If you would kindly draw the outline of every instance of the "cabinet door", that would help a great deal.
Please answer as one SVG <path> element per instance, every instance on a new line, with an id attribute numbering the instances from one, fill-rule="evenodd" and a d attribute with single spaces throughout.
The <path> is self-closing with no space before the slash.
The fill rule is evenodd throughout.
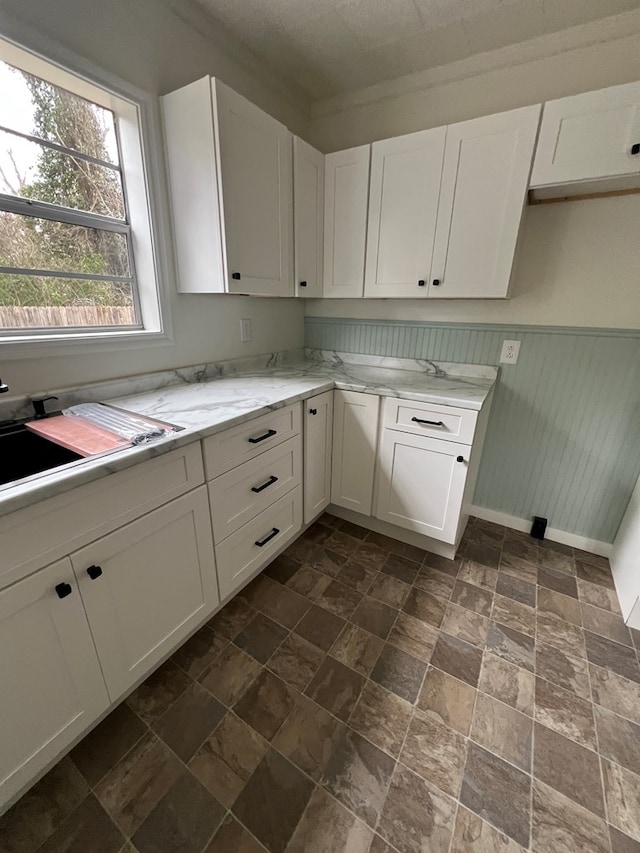
<path id="1" fill-rule="evenodd" d="M 309 298 L 322 296 L 323 286 L 324 183 L 325 178 L 324 165 L 324 155 L 296 136 L 293 141 L 294 173 L 294 259 L 296 290 L 296 295 Z"/>
<path id="2" fill-rule="evenodd" d="M 201 487 L 86 547 L 72 555 L 73 568 L 77 577 L 110 696 L 114 702 L 147 673 L 183 638 L 215 608 L 219 601 L 206 487 Z"/>
<path id="3" fill-rule="evenodd" d="M 447 128 L 443 127 L 374 143 L 372 150 L 365 283 L 365 297 L 406 297 L 415 298 L 427 295 L 427 286 L 430 276 Z"/>
<path id="4" fill-rule="evenodd" d="M 640 149 L 633 155 L 633 145 L 640 145 L 640 83 L 633 83 L 552 101 L 545 104 L 531 181 L 532 187 L 594 180 L 600 178 L 628 175 L 638 175 L 640 171 Z"/>
<path id="5" fill-rule="evenodd" d="M 292 134 L 280 123 L 216 80 L 214 86 L 220 155 L 220 165 L 227 256 L 228 292 L 278 296 L 293 296 L 292 265 Z"/>
<path id="6" fill-rule="evenodd" d="M 325 157 L 324 283 L 324 296 L 349 298 L 363 296 L 366 232 L 369 180 L 370 144 L 330 154 Z"/>
<path id="7" fill-rule="evenodd" d="M 537 105 L 500 114 L 472 120 L 448 127 L 429 297 L 446 298 L 491 298 L 507 296 L 528 183 L 541 106 Z"/>
<path id="8" fill-rule="evenodd" d="M 470 446 L 389 430 L 382 430 L 377 487 L 377 503 L 375 516 L 379 519 L 448 543 L 454 542 L 461 509 L 470 450 Z"/>
<path id="9" fill-rule="evenodd" d="M 304 523 L 308 523 L 320 513 L 330 502 L 333 419 L 333 390 L 305 400 L 304 431 Z"/>
<path id="10" fill-rule="evenodd" d="M 375 466 L 379 405 L 379 397 L 358 392 L 335 390 L 334 395 L 334 414 L 331 501 L 336 505 L 353 510 L 365 515 L 371 515 Z"/>
<path id="11" fill-rule="evenodd" d="M 0 716 L 2 735 L 0 754 L 0 807 L 15 795 L 84 731 L 110 704 L 70 560 L 66 558 L 0 592 Z M 55 587 L 64 595 L 61 599 Z"/>

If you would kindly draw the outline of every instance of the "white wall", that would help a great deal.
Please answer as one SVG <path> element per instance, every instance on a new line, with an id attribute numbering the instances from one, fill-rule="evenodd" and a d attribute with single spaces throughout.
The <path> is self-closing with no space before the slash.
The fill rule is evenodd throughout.
<path id="1" fill-rule="evenodd" d="M 209 73 L 218 77 L 298 132 L 305 131 L 307 116 L 294 95 L 288 95 L 270 75 L 241 45 L 223 41 L 205 17 L 201 18 L 186 0 L 42 0 L 0 0 L 0 35 L 19 22 L 126 81 L 154 94 L 162 94 Z M 0 375 L 10 384 L 12 395 L 187 365 L 302 346 L 303 338 L 303 305 L 295 300 L 257 299 L 237 296 L 177 295 L 173 278 L 170 282 L 174 344 L 157 347 L 115 352 L 107 350 L 86 355 L 39 358 L 26 350 L 25 358 L 1 363 Z M 252 317 L 253 341 L 240 344 L 240 317 Z"/>
<path id="2" fill-rule="evenodd" d="M 640 328 L 640 292 L 637 285 L 640 266 L 640 240 L 637 233 L 640 220 L 640 195 L 528 207 L 510 300 L 316 300 L 307 303 L 307 315 L 454 322 L 506 323 L 623 328 Z M 433 86 L 425 75 L 423 89 L 395 95 L 388 94 L 402 87 L 402 81 L 366 90 L 340 102 L 315 104 L 309 131 L 313 142 L 327 152 L 384 138 L 504 110 L 617 83 L 640 79 L 640 34 L 590 46 Z M 431 76 L 435 79 L 451 77 L 455 70 L 444 68 Z M 518 58 L 511 48 L 511 61 Z"/>

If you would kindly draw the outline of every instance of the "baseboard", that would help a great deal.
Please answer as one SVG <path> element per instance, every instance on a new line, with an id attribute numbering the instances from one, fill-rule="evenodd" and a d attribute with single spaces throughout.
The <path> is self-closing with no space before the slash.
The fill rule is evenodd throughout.
<path id="1" fill-rule="evenodd" d="M 552 541 L 560 543 L 608 558 L 611 552 L 612 544 L 574 534 L 563 530 L 547 527 L 545 537 Z M 513 516 L 483 507 L 473 505 L 470 509 L 470 515 L 519 531 L 530 532 L 532 520 Z"/>

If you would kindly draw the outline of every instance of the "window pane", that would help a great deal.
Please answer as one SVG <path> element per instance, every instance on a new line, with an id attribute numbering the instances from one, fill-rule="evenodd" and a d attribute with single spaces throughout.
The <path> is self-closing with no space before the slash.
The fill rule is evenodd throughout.
<path id="1" fill-rule="evenodd" d="M 132 285 L 84 279 L 70 279 L 7 274 L 0 273 L 0 329 L 26 329 L 116 326 L 138 326 L 133 298 Z"/>
<path id="2" fill-rule="evenodd" d="M 112 112 L 39 78 L 22 71 L 0 61 L 0 124 L 11 129 L 47 140 L 115 164 L 119 163 L 114 117 Z"/>
<path id="3" fill-rule="evenodd" d="M 0 130 L 0 193 L 12 195 L 95 213 L 125 220 L 124 200 L 120 172 L 46 147 Z"/>
<path id="4" fill-rule="evenodd" d="M 0 267 L 6 267 L 84 273 L 89 277 L 96 274 L 129 277 L 130 271 L 126 235 L 103 230 L 0 211 Z"/>

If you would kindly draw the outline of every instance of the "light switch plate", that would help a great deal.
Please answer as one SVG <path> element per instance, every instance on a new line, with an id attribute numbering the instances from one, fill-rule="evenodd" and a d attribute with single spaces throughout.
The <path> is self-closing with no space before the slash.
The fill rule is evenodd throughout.
<path id="1" fill-rule="evenodd" d="M 516 364 L 518 360 L 520 345 L 521 341 L 505 340 L 503 342 L 500 359 L 500 363 L 507 364 Z"/>
<path id="2" fill-rule="evenodd" d="M 241 321 L 241 342 L 248 342 L 252 340 L 252 320 L 249 318 L 242 318 Z"/>

